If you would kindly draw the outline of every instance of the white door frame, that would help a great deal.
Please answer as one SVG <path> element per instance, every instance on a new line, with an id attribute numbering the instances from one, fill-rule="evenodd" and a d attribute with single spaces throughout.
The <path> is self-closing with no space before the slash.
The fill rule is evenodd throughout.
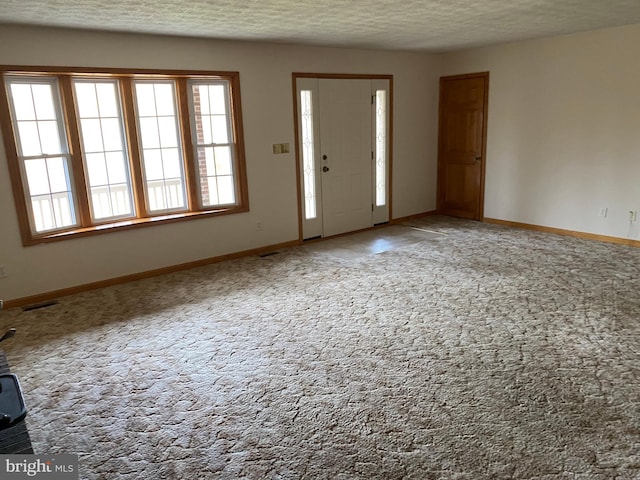
<path id="1" fill-rule="evenodd" d="M 372 91 L 372 181 L 372 225 L 390 222 L 392 218 L 392 159 L 393 145 L 392 141 L 393 101 L 393 75 L 360 75 L 326 74 L 293 73 L 294 114 L 295 124 L 296 164 L 298 199 L 299 241 L 323 236 L 321 197 L 321 158 L 319 136 L 319 79 L 363 79 L 371 81 Z M 375 126 L 384 121 L 384 141 L 377 138 Z M 302 101 L 311 108 L 312 119 L 300 112 Z M 311 145 L 302 145 L 303 127 L 307 136 L 311 135 L 314 140 Z M 385 176 L 382 183 L 375 180 L 383 172 Z M 300 97 L 304 91 L 304 98 Z"/>

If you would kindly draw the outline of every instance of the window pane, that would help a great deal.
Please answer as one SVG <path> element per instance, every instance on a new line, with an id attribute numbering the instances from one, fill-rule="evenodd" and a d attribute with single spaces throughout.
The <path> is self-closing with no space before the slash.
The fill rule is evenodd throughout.
<path id="1" fill-rule="evenodd" d="M 51 155 L 64 153 L 60 141 L 60 133 L 58 129 L 58 123 L 55 121 L 20 121 L 18 124 L 18 135 L 20 138 L 20 143 L 23 156 L 46 155 Z"/>
<path id="2" fill-rule="evenodd" d="M 233 204 L 235 201 L 233 179 L 231 176 L 218 176 L 218 188 L 219 204 Z"/>
<path id="3" fill-rule="evenodd" d="M 235 204 L 235 189 L 234 180 L 232 174 L 232 166 L 231 147 L 206 147 L 198 149 L 198 157 L 200 161 L 200 182 L 201 198 L 203 206 L 210 206 L 230 204 Z"/>
<path id="4" fill-rule="evenodd" d="M 53 203 L 51 198 L 48 196 L 37 197 L 31 198 L 33 216 L 35 225 L 35 230 L 39 232 L 55 228 L 55 223 L 53 211 Z"/>
<path id="5" fill-rule="evenodd" d="M 25 161 L 25 166 L 35 232 L 39 232 L 67 227 L 75 224 L 75 214 L 73 210 L 73 200 L 70 188 L 70 184 L 66 157 L 56 157 L 45 159 L 31 159 Z"/>
<path id="6" fill-rule="evenodd" d="M 30 195 L 35 196 L 50 193 L 50 190 L 46 162 L 44 159 L 34 159 L 25 161 L 25 168 L 27 176 L 27 181 Z"/>
<path id="7" fill-rule="evenodd" d="M 124 184 L 128 183 L 128 166 L 125 158 L 121 152 L 109 152 L 105 154 L 109 181 L 113 184 Z"/>
<path id="8" fill-rule="evenodd" d="M 156 117 L 152 117 L 148 118 L 142 118 L 139 120 L 141 141 L 144 149 L 152 148 L 156 148 L 160 147 L 160 140 L 158 130 L 158 122 Z"/>
<path id="9" fill-rule="evenodd" d="M 147 192 L 149 205 L 149 209 L 152 211 L 162 210 L 166 209 L 165 197 L 164 190 L 164 181 L 156 181 L 154 182 L 147 182 Z"/>
<path id="10" fill-rule="evenodd" d="M 21 152 L 22 156 L 29 156 L 40 155 L 43 153 L 40 144 L 39 131 L 38 133 L 37 122 L 33 121 L 20 121 L 18 124 L 18 134 L 20 141 Z"/>
<path id="11" fill-rule="evenodd" d="M 118 184 L 113 186 L 112 184 L 110 193 L 111 195 L 111 204 L 113 207 L 113 214 L 116 216 L 124 216 L 128 215 L 132 212 L 131 201 L 130 197 L 128 193 L 128 184 Z"/>
<path id="12" fill-rule="evenodd" d="M 81 136 L 84 150 L 90 190 L 91 211 L 94 219 L 101 220 L 117 217 L 134 215 L 132 199 L 133 195 L 124 137 L 124 124 L 121 112 L 118 81 L 104 79 L 97 81 L 77 79 L 74 84 L 80 114 Z"/>
<path id="13" fill-rule="evenodd" d="M 103 219 L 117 217 L 130 216 L 132 211 L 131 202 L 128 184 L 111 184 L 107 186 L 92 187 L 91 192 L 91 198 L 93 209 L 93 217 L 98 220 Z"/>
<path id="14" fill-rule="evenodd" d="M 175 114 L 176 110 L 175 104 L 176 100 L 174 82 L 146 82 L 142 81 L 136 84 L 136 101 L 138 109 L 138 122 L 142 147 L 142 153 L 147 191 L 147 200 L 150 211 L 184 209 L 187 205 L 185 194 L 185 185 L 180 145 L 178 134 L 178 119 Z M 151 101 L 155 107 L 148 107 Z"/>
<path id="15" fill-rule="evenodd" d="M 122 140 L 121 121 L 117 118 L 103 118 L 101 121 L 102 131 L 104 146 L 104 151 L 123 151 Z"/>
<path id="16" fill-rule="evenodd" d="M 27 191 L 26 205 L 30 210 L 29 220 L 32 228 L 36 233 L 67 227 L 76 224 L 75 215 L 75 207 L 67 155 L 68 149 L 63 123 L 59 117 L 60 110 L 57 81 L 54 77 L 7 75 L 5 79 L 12 113 L 12 118 L 18 151 Z M 40 156 L 44 158 L 27 158 Z"/>
<path id="17" fill-rule="evenodd" d="M 155 92 L 156 112 L 157 116 L 174 116 L 174 100 L 173 83 L 154 83 Z"/>
<path id="18" fill-rule="evenodd" d="M 226 110 L 225 87 L 222 85 L 210 85 L 208 91 L 209 89 L 210 107 L 210 113 L 215 114 L 226 114 Z"/>
<path id="19" fill-rule="evenodd" d="M 57 116 L 55 110 L 51 85 L 45 84 L 32 84 L 32 90 L 36 114 L 38 120 L 56 120 Z"/>
<path id="20" fill-rule="evenodd" d="M 184 194 L 181 183 L 178 178 L 175 180 L 169 180 L 165 181 L 165 193 L 167 200 L 167 208 L 173 209 L 184 208 Z"/>
<path id="21" fill-rule="evenodd" d="M 170 147 L 177 147 L 178 145 L 175 117 L 159 117 L 158 120 L 158 128 L 161 144 L 163 148 Z"/>
<path id="22" fill-rule="evenodd" d="M 209 90 L 206 85 L 194 85 L 192 91 L 194 98 L 194 102 L 198 110 L 199 107 L 201 114 L 207 115 L 211 113 L 210 109 Z"/>
<path id="23" fill-rule="evenodd" d="M 85 119 L 81 121 L 81 129 L 84 151 L 88 153 L 93 152 L 99 152 L 104 151 L 101 128 L 99 119 Z"/>
<path id="24" fill-rule="evenodd" d="M 45 83 L 45 79 L 38 82 L 32 83 L 10 83 L 11 99 L 16 115 L 15 119 L 21 152 L 21 156 L 55 155 L 67 152 L 66 143 L 62 146 L 63 137 L 61 136 L 63 125 L 59 124 L 56 112 L 53 84 Z M 12 78 L 7 81 L 12 82 Z"/>
<path id="25" fill-rule="evenodd" d="M 204 160 L 200 166 L 200 173 L 203 177 L 215 175 L 216 169 L 215 162 L 214 147 L 206 147 L 203 149 L 199 149 L 199 154 L 204 152 Z"/>
<path id="26" fill-rule="evenodd" d="M 172 209 L 183 209 L 185 204 L 184 190 L 180 179 L 171 179 L 167 180 L 151 181 L 147 182 L 147 187 L 149 198 L 149 207 L 152 211 Z"/>
<path id="27" fill-rule="evenodd" d="M 91 197 L 93 218 L 98 219 L 103 219 L 112 216 L 111 204 L 109 196 L 109 187 L 105 185 L 106 186 L 91 187 Z"/>
<path id="28" fill-rule="evenodd" d="M 104 153 L 86 154 L 86 163 L 89 179 L 89 184 L 92 186 L 103 186 L 109 184 L 109 179 L 106 166 Z"/>
<path id="29" fill-rule="evenodd" d="M 198 133 L 197 144 L 212 144 L 213 142 L 212 132 L 211 125 L 211 117 L 208 115 L 203 115 L 195 118 L 198 126 L 202 126 L 198 129 Z M 202 134 L 199 133 L 202 132 Z"/>
<path id="30" fill-rule="evenodd" d="M 140 117 L 152 116 L 156 116 L 155 99 L 153 84 L 141 83 L 137 83 L 135 87 L 137 104 L 137 112 Z"/>
<path id="31" fill-rule="evenodd" d="M 150 149 L 144 151 L 144 157 L 145 175 L 147 180 L 158 180 L 164 178 L 163 170 L 161 152 L 159 149 Z"/>
<path id="32" fill-rule="evenodd" d="M 226 116 L 220 115 L 214 115 L 211 120 L 212 124 L 213 143 L 229 143 L 229 137 L 227 127 L 227 120 Z"/>
<path id="33" fill-rule="evenodd" d="M 215 175 L 230 175 L 233 173 L 232 170 L 231 147 L 215 147 L 214 151 L 215 153 Z"/>
<path id="34" fill-rule="evenodd" d="M 60 227 L 72 226 L 75 222 L 74 215 L 71 207 L 72 203 L 72 199 L 70 193 L 69 192 L 52 195 L 53 208 L 56 221 Z"/>
<path id="35" fill-rule="evenodd" d="M 208 194 L 209 199 L 210 199 L 208 203 L 202 202 L 207 206 L 219 205 L 220 203 L 218 196 L 218 188 L 217 184 L 216 177 L 209 177 L 205 179 L 206 183 L 206 187 Z"/>
<path id="36" fill-rule="evenodd" d="M 56 158 L 47 158 L 47 163 L 50 188 L 52 193 L 68 192 L 69 186 L 64 160 L 63 158 L 58 157 Z"/>
<path id="37" fill-rule="evenodd" d="M 228 101 L 229 89 L 228 82 L 218 80 L 208 84 L 199 82 L 191 84 L 190 95 L 193 131 L 192 136 L 196 145 L 196 157 L 201 201 L 203 206 L 229 205 L 236 203 L 237 195 L 234 162 L 234 147 L 231 136 L 231 114 Z"/>
<path id="38" fill-rule="evenodd" d="M 107 117 L 119 117 L 119 103 L 117 100 L 117 91 L 115 83 L 97 83 L 95 86 L 100 116 L 104 118 Z"/>
<path id="39" fill-rule="evenodd" d="M 36 120 L 33 98 L 30 84 L 15 83 L 11 85 L 11 95 L 16 116 L 16 120 Z"/>
<path id="40" fill-rule="evenodd" d="M 162 153 L 164 172 L 164 178 L 181 178 L 182 174 L 180 162 L 180 158 L 179 153 L 177 149 L 163 149 Z"/>
<path id="41" fill-rule="evenodd" d="M 62 152 L 60 141 L 60 135 L 58 129 L 57 121 L 38 121 L 38 127 L 40 135 L 42 151 L 45 154 L 58 154 Z"/>
<path id="42" fill-rule="evenodd" d="M 97 118 L 99 115 L 96 94 L 94 84 L 82 82 L 75 82 L 75 89 L 78 113 L 81 118 Z"/>

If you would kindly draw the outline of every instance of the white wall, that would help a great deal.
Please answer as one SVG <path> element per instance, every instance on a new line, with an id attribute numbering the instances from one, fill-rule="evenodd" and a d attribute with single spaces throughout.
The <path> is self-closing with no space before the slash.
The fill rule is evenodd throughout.
<path id="1" fill-rule="evenodd" d="M 485 216 L 489 217 L 611 236 L 639 239 L 639 222 L 629 225 L 628 210 L 640 210 L 640 62 L 637 55 L 640 42 L 640 24 L 565 36 L 502 45 L 441 55 L 443 75 L 490 70 L 489 116 L 487 150 Z M 600 208 L 608 208 L 608 217 L 598 217 Z"/>
<path id="2" fill-rule="evenodd" d="M 294 154 L 273 156 L 271 152 L 271 143 L 294 143 L 293 107 L 291 72 L 394 74 L 394 126 L 393 217 L 398 218 L 435 209 L 438 56 L 423 54 L 274 45 L 10 26 L 0 25 L 0 64 L 11 65 L 83 66 L 215 70 L 232 70 L 240 72 L 250 206 L 249 213 L 151 227 L 29 247 L 22 247 L 14 206 L 4 148 L 0 145 L 0 265 L 4 265 L 9 276 L 0 280 L 0 298 L 13 299 L 229 253 L 296 240 L 298 235 L 295 166 Z M 265 228 L 257 233 L 255 226 L 259 220 Z"/>

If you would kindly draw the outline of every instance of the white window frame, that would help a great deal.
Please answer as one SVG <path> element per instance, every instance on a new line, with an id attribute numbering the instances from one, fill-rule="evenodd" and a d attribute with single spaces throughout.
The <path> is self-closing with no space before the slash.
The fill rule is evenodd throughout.
<path id="1" fill-rule="evenodd" d="M 137 78 L 132 81 L 133 94 L 136 111 L 136 120 L 137 126 L 141 168 L 143 179 L 143 187 L 145 191 L 146 208 L 149 216 L 161 216 L 170 213 L 184 212 L 189 210 L 189 206 L 183 152 L 180 115 L 178 106 L 177 87 L 175 79 L 159 79 Z M 136 91 L 136 85 L 151 84 L 151 85 L 164 84 L 171 85 L 174 114 L 176 121 L 175 128 L 176 126 L 177 149 L 179 158 L 180 172 L 180 185 L 182 192 L 182 200 L 183 206 L 169 207 L 162 209 L 151 209 L 150 200 L 151 193 L 149 189 L 149 181 L 146 175 L 144 152 L 144 147 L 141 130 L 141 117 L 138 110 L 138 105 Z M 163 195 L 167 195 L 167 178 L 163 176 Z M 163 147 L 161 145 L 157 148 L 162 156 Z"/>
<path id="2" fill-rule="evenodd" d="M 74 89 L 73 95 L 76 112 L 76 116 L 78 123 L 78 131 L 80 136 L 82 152 L 83 152 L 82 158 L 85 170 L 87 173 L 86 185 L 90 210 L 93 223 L 97 225 L 110 223 L 136 217 L 137 213 L 134 198 L 130 162 L 126 161 L 130 156 L 128 144 L 125 130 L 121 89 L 120 82 L 116 79 L 108 77 L 90 77 L 78 76 L 72 78 L 71 82 Z M 121 141 L 125 158 L 127 183 L 127 193 L 131 207 L 132 214 L 114 215 L 106 217 L 96 218 L 94 210 L 95 207 L 91 198 L 92 193 L 89 178 L 87 162 L 87 153 L 84 148 L 83 135 L 81 124 L 81 120 L 75 86 L 79 83 L 110 83 L 114 84 L 116 95 Z M 108 184 L 109 190 L 112 184 Z"/>
<path id="3" fill-rule="evenodd" d="M 25 75 L 7 75 L 3 86 L 7 95 L 17 154 L 19 165 L 22 187 L 24 192 L 29 226 L 32 234 L 50 234 L 79 226 L 79 213 L 71 163 L 71 156 L 67 137 L 64 113 L 61 107 L 60 90 L 58 79 L 53 76 Z M 23 154 L 19 133 L 17 117 L 11 91 L 11 84 L 42 84 L 51 86 L 53 102 L 62 152 L 58 153 L 51 153 L 43 152 L 39 155 L 31 155 L 27 156 Z M 48 159 L 51 158 L 65 158 L 65 170 L 71 214 L 73 220 L 71 224 L 47 229 L 38 230 L 33 208 L 33 200 L 27 178 L 26 161 L 38 159 Z"/>
<path id="4" fill-rule="evenodd" d="M 191 130 L 191 134 L 197 182 L 197 195 L 200 208 L 205 209 L 214 209 L 237 205 L 239 201 L 238 174 L 237 161 L 237 142 L 233 116 L 234 112 L 231 106 L 231 86 L 229 80 L 217 79 L 190 79 L 187 83 L 187 87 L 189 103 L 189 112 L 192 126 Z M 202 182 L 208 180 L 201 176 L 199 167 L 198 152 L 198 148 L 210 148 L 220 147 L 228 147 L 230 151 L 232 175 L 234 192 L 234 201 L 231 203 L 220 203 L 204 205 L 202 194 Z M 228 143 L 199 143 L 196 126 L 196 120 L 195 103 L 193 91 L 193 87 L 198 85 L 220 85 L 224 87 L 225 109 L 226 124 L 228 135 Z"/>

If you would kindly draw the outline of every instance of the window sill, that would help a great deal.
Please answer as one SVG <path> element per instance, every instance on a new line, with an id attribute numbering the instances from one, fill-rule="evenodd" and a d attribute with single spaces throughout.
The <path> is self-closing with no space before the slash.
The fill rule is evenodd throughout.
<path id="1" fill-rule="evenodd" d="M 246 212 L 250 209 L 244 206 L 235 207 L 213 210 L 193 212 L 185 212 L 154 217 L 133 219 L 88 227 L 77 228 L 62 232 L 56 232 L 39 235 L 34 235 L 24 240 L 23 244 L 26 246 L 48 243 L 102 234 L 129 230 L 153 226 L 205 218 L 210 218 L 216 216 Z"/>

